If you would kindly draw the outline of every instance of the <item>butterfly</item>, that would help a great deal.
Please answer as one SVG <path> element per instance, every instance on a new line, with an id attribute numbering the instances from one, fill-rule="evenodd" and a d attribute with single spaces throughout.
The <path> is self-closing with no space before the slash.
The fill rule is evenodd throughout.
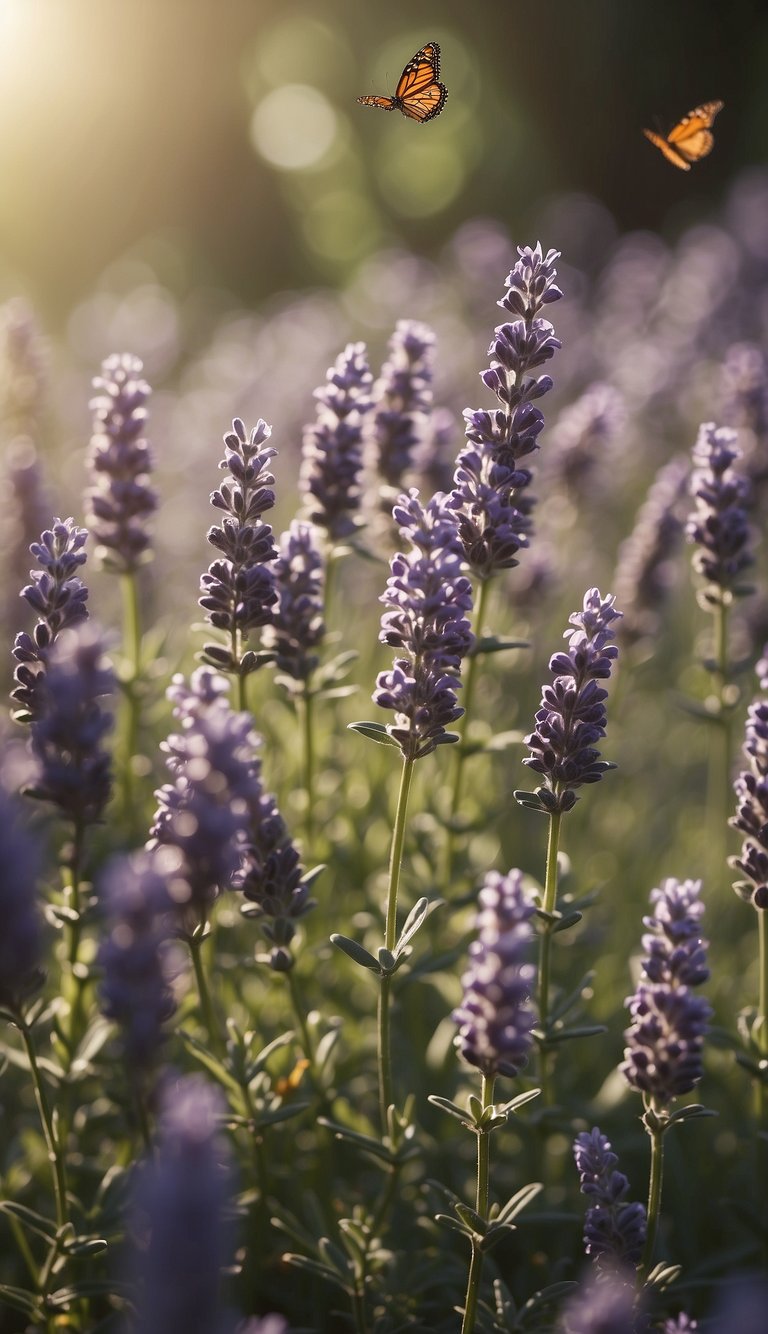
<path id="1" fill-rule="evenodd" d="M 644 129 L 643 133 L 664 155 L 669 161 L 682 170 L 688 171 L 693 163 L 710 153 L 714 143 L 714 138 L 710 130 L 716 116 L 723 107 L 724 103 L 718 100 L 702 104 L 684 116 L 665 138 L 648 129 Z"/>
<path id="2" fill-rule="evenodd" d="M 393 97 L 368 95 L 358 97 L 357 101 L 362 104 L 388 110 L 398 109 L 407 117 L 423 123 L 439 115 L 443 108 L 447 97 L 447 88 L 439 81 L 440 61 L 440 48 L 437 42 L 428 43 L 409 60 L 399 80 Z"/>

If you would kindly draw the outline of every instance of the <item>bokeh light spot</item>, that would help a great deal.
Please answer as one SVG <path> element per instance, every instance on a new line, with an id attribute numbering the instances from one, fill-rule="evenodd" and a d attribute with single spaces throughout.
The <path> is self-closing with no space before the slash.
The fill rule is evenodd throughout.
<path id="1" fill-rule="evenodd" d="M 251 122 L 251 142 L 258 153 L 273 166 L 286 171 L 300 170 L 315 166 L 331 148 L 337 133 L 337 120 L 335 112 L 324 95 L 312 86 L 301 84 L 287 84 L 267 94 L 255 109 Z"/>
<path id="2" fill-rule="evenodd" d="M 397 212 L 406 217 L 425 217 L 439 212 L 455 198 L 463 186 L 466 174 L 466 162 L 455 142 L 438 142 L 433 134 L 426 138 L 403 143 L 403 136 L 399 134 L 383 152 L 379 167 L 379 177 L 381 188 L 389 203 Z"/>

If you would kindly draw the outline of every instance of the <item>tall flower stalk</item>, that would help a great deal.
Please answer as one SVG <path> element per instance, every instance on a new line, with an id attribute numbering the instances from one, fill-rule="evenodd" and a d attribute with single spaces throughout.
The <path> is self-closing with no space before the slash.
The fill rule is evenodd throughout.
<path id="1" fill-rule="evenodd" d="M 433 403 L 432 384 L 436 341 L 433 329 L 421 322 L 407 319 L 398 321 L 388 345 L 388 356 L 373 389 L 374 404 L 369 431 L 369 446 L 372 465 L 380 480 L 379 497 L 380 508 L 388 517 L 413 468 L 415 453 L 428 434 Z"/>
<path id="2" fill-rule="evenodd" d="M 758 933 L 758 993 L 757 1004 L 749 1026 L 748 1067 L 755 1077 L 759 1115 L 764 1125 L 768 1118 L 768 1078 L 765 1073 L 768 1062 L 768 700 L 759 698 L 750 705 L 747 716 L 743 752 L 746 767 L 735 778 L 736 814 L 730 820 L 731 825 L 745 835 L 740 854 L 729 859 L 729 865 L 747 878 L 734 882 L 733 889 L 743 902 L 751 903 L 756 913 Z"/>
<path id="3" fill-rule="evenodd" d="M 622 616 L 615 608 L 612 594 L 603 598 L 596 587 L 586 592 L 582 610 L 569 616 L 570 627 L 563 635 L 569 642 L 567 652 L 557 652 L 548 663 L 554 680 L 543 689 L 541 704 L 535 716 L 535 730 L 524 740 L 532 753 L 522 762 L 544 778 L 534 793 L 515 791 L 515 798 L 521 805 L 547 815 L 548 833 L 544 894 L 540 910 L 541 923 L 538 1002 L 541 1051 L 540 1076 L 546 1100 L 550 1101 L 550 1053 L 554 1027 L 550 1018 L 551 952 L 554 932 L 563 928 L 563 915 L 558 909 L 558 859 L 562 817 L 576 805 L 578 787 L 597 782 L 616 765 L 601 759 L 595 744 L 606 735 L 606 690 L 597 682 L 608 679 L 618 654 L 612 624 Z"/>
<path id="4" fill-rule="evenodd" d="M 539 246 L 518 248 L 519 260 L 506 279 L 507 290 L 497 304 L 513 318 L 497 327 L 489 349 L 490 365 L 480 374 L 484 385 L 494 393 L 500 405 L 495 409 L 465 410 L 467 444 L 458 456 L 449 504 L 455 511 L 465 562 L 479 586 L 475 624 L 478 640 L 468 666 L 465 695 L 465 717 L 470 718 L 487 615 L 490 584 L 495 575 L 518 564 L 517 552 L 528 544 L 534 498 L 527 492 L 533 475 L 525 461 L 539 448 L 538 438 L 545 421 L 535 402 L 553 387 L 550 375 L 535 373 L 552 358 L 561 345 L 549 321 L 541 317 L 541 310 L 563 296 L 555 281 L 558 252 L 551 250 L 544 256 Z M 450 876 L 453 852 L 453 830 L 461 802 L 466 751 L 463 746 L 457 749 L 449 819 L 448 872 Z"/>
<path id="5" fill-rule="evenodd" d="M 634 994 L 626 1002 L 632 1023 L 625 1033 L 627 1044 L 620 1069 L 628 1084 L 642 1095 L 644 1113 L 641 1121 L 652 1142 L 646 1237 L 640 1274 L 647 1276 L 652 1264 L 661 1210 L 664 1137 L 673 1124 L 707 1112 L 697 1104 L 671 1112 L 671 1102 L 693 1089 L 703 1076 L 702 1047 L 712 1013 L 710 1004 L 694 991 L 710 977 L 706 954 L 707 944 L 700 931 L 704 906 L 700 896 L 701 881 L 667 879 L 650 893 L 652 912 L 644 920 L 642 973 Z"/>
<path id="6" fill-rule="evenodd" d="M 32 634 L 21 632 L 17 634 L 12 652 L 17 665 L 14 672 L 14 688 L 11 693 L 14 721 L 29 724 L 37 718 L 40 710 L 39 689 L 44 677 L 47 661 L 57 637 L 62 630 L 76 626 L 89 617 L 87 608 L 88 590 L 78 573 L 86 560 L 85 544 L 88 536 L 87 530 L 78 527 L 71 518 L 62 521 L 55 517 L 51 528 L 43 531 L 39 540 L 31 545 L 30 552 L 37 558 L 40 568 L 30 571 L 31 583 L 22 589 L 21 596 L 38 615 Z"/>
<path id="7" fill-rule="evenodd" d="M 100 565 L 119 576 L 123 603 L 123 650 L 125 665 L 120 675 L 124 704 L 121 732 L 122 761 L 119 767 L 122 803 L 126 818 L 132 819 L 135 810 L 134 765 L 141 708 L 142 640 L 138 570 L 152 558 L 148 521 L 159 503 L 149 480 L 153 464 L 150 448 L 144 434 L 148 415 L 146 406 L 151 390 L 142 376 L 143 362 L 129 354 L 115 354 L 106 359 L 92 385 L 97 392 L 90 405 L 93 412 L 93 430 L 87 462 L 91 483 L 85 495 L 87 521 L 96 543 L 95 558 Z"/>
<path id="8" fill-rule="evenodd" d="M 627 1177 L 618 1170 L 618 1159 L 607 1138 L 598 1127 L 577 1136 L 574 1145 L 574 1155 L 582 1193 L 591 1201 L 585 1217 L 584 1234 L 585 1251 L 601 1271 L 637 1264 L 641 1258 L 647 1234 L 646 1209 L 641 1203 L 625 1200 L 630 1186 Z"/>

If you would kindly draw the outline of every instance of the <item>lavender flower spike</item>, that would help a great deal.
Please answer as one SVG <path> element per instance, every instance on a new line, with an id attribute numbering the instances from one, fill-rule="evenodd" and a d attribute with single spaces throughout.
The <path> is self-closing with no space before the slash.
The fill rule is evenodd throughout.
<path id="1" fill-rule="evenodd" d="M 289 529 L 280 539 L 279 555 L 273 567 L 278 601 L 271 624 L 264 628 L 263 647 L 273 650 L 277 668 L 296 681 L 308 681 L 319 659 L 314 651 L 324 638 L 323 603 L 324 570 L 322 557 L 316 542 L 315 531 L 311 525 L 294 520 Z"/>
<path id="2" fill-rule="evenodd" d="M 249 802 L 250 816 L 242 850 L 240 864 L 231 881 L 232 888 L 240 891 L 255 907 L 244 912 L 257 916 L 263 934 L 270 946 L 268 964 L 275 972 L 288 972 L 294 964 L 291 946 L 296 934 L 296 922 L 317 905 L 311 897 L 298 851 L 292 840 L 273 796 L 262 788 L 260 774 Z"/>
<path id="3" fill-rule="evenodd" d="M 768 909 L 768 700 L 756 699 L 748 709 L 743 751 L 747 767 L 735 778 L 734 787 L 737 801 L 736 814 L 730 821 L 731 825 L 745 834 L 740 855 L 729 859 L 729 865 L 746 876 L 747 880 L 734 882 L 734 891 L 746 902 L 751 902 L 758 911 Z M 760 663 L 757 668 L 764 668 L 766 664 Z M 766 689 L 768 682 L 762 683 Z"/>
<path id="4" fill-rule="evenodd" d="M 158 1152 L 141 1175 L 134 1210 L 139 1232 L 149 1234 L 149 1243 L 137 1267 L 142 1281 L 139 1294 L 136 1334 L 168 1334 L 172 1330 L 189 1334 L 215 1334 L 223 1328 L 219 1289 L 219 1273 L 226 1256 L 222 1217 L 228 1187 L 228 1164 L 223 1144 L 216 1135 L 217 1117 L 225 1110 L 219 1092 L 199 1076 L 191 1076 L 170 1085 L 165 1094 Z"/>
<path id="5" fill-rule="evenodd" d="M 702 1050 L 712 1010 L 707 1001 L 692 991 L 710 975 L 706 963 L 706 942 L 700 935 L 700 921 L 703 909 L 700 899 L 701 882 L 667 879 L 651 893 L 654 915 L 643 919 L 650 932 L 642 938 L 647 955 L 635 994 L 626 1001 L 632 1023 L 625 1033 L 627 1044 L 621 1070 L 629 1084 L 660 1109 L 693 1088 L 703 1075 Z"/>
<path id="6" fill-rule="evenodd" d="M 277 451 L 263 444 L 271 436 L 271 428 L 260 418 L 249 437 L 241 419 L 234 419 L 231 432 L 224 436 L 225 456 L 218 466 L 230 476 L 211 496 L 211 504 L 225 513 L 221 526 L 210 527 L 207 540 L 223 557 L 213 561 L 201 579 L 200 605 L 206 610 L 209 624 L 226 632 L 229 642 L 226 646 L 205 644 L 204 660 L 219 670 L 237 674 L 256 669 L 255 655 L 240 657 L 250 631 L 269 623 L 277 596 L 270 564 L 277 555 L 270 526 L 261 522 L 259 517 L 275 503 L 274 478 L 266 469 Z"/>
<path id="7" fill-rule="evenodd" d="M 87 531 L 76 526 L 72 518 L 62 520 L 55 518 L 51 529 L 43 531 L 39 541 L 32 544 L 29 550 L 37 559 L 41 569 L 30 571 L 32 583 L 23 589 L 21 595 L 38 615 L 32 635 L 22 631 L 17 635 L 12 653 L 18 664 L 14 673 L 15 688 L 10 695 L 17 707 L 12 714 L 17 722 L 32 722 L 39 714 L 39 687 L 49 653 L 59 633 L 84 621 L 88 615 L 86 605 L 88 590 L 77 573 L 86 560 L 85 544 L 88 536 Z"/>
<path id="8" fill-rule="evenodd" d="M 326 531 L 331 542 L 343 541 L 354 532 L 360 503 L 364 427 L 371 404 L 373 379 L 368 366 L 365 343 L 349 343 L 326 374 L 326 384 L 316 390 L 317 416 L 315 424 L 305 428 L 299 484 L 309 519 Z"/>
<path id="9" fill-rule="evenodd" d="M 551 813 L 566 812 L 576 803 L 575 789 L 583 784 L 596 782 L 615 765 L 600 759 L 595 743 L 605 735 L 607 717 L 605 705 L 607 693 L 597 682 L 608 678 L 619 650 L 610 642 L 614 635 L 612 625 L 622 614 L 615 609 L 612 594 L 603 598 L 596 587 L 585 594 L 582 612 L 572 613 L 569 620 L 572 627 L 563 634 L 570 641 L 568 651 L 554 654 L 549 664 L 555 680 L 544 688 L 540 707 L 535 716 L 536 729 L 524 740 L 533 753 L 522 762 L 544 777 L 546 783 L 533 794 L 516 793 L 517 800 Z"/>
<path id="10" fill-rule="evenodd" d="M 17 1015 L 25 999 L 42 984 L 43 975 L 38 966 L 41 955 L 41 925 L 36 903 L 36 885 L 39 869 L 38 841 L 21 823 L 17 808 L 0 788 L 0 918 L 2 925 L 0 936 L 0 1006 Z"/>
<path id="11" fill-rule="evenodd" d="M 732 466 L 741 455 L 734 430 L 708 422 L 701 425 L 693 453 L 694 469 L 690 487 L 697 504 L 686 525 L 686 535 L 697 547 L 693 557 L 693 568 L 708 581 L 700 595 L 706 609 L 747 591 L 738 584 L 739 576 L 754 560 L 748 549 L 750 535 L 747 514 L 750 498 L 749 481 L 735 472 Z"/>
<path id="12" fill-rule="evenodd" d="M 462 978 L 463 1000 L 452 1016 L 459 1028 L 455 1043 L 464 1059 L 481 1070 L 484 1076 L 491 1079 L 500 1074 L 515 1077 L 526 1063 L 533 1039 L 530 1032 L 536 1019 L 529 1003 L 535 979 L 535 967 L 526 961 L 533 935 L 530 921 L 536 908 L 524 891 L 521 872 L 513 869 L 507 876 L 489 872 L 480 893 L 477 920 L 478 937 L 470 946 L 468 967 Z"/>
<path id="13" fill-rule="evenodd" d="M 600 1267 L 639 1263 L 646 1239 L 646 1209 L 640 1202 L 625 1202 L 630 1182 L 617 1168 L 618 1160 L 607 1137 L 595 1126 L 591 1131 L 578 1134 L 574 1144 L 574 1155 L 580 1179 L 580 1189 L 592 1202 L 586 1213 L 584 1232 L 585 1250 Z"/>
<path id="14" fill-rule="evenodd" d="M 371 432 L 371 441 L 378 472 L 388 489 L 387 497 L 401 489 L 412 466 L 414 451 L 428 432 L 432 404 L 432 382 L 436 335 L 428 325 L 414 320 L 399 320 L 388 346 L 389 355 L 382 368 L 381 375 L 374 388 L 375 409 Z"/>
<path id="15" fill-rule="evenodd" d="M 373 702 L 396 713 L 395 722 L 385 729 L 400 745 L 404 758 L 410 761 L 431 753 L 437 746 L 458 739 L 445 728 L 463 714 L 456 699 L 461 663 L 474 643 L 468 617 L 472 607 L 471 581 L 461 573 L 461 552 L 451 511 L 447 508 L 445 496 L 437 495 L 423 508 L 414 489 L 394 507 L 393 515 L 412 551 L 393 557 L 387 589 L 380 599 L 388 609 L 382 617 L 379 640 L 401 651 L 391 671 L 379 674 Z"/>
<path id="16" fill-rule="evenodd" d="M 142 361 L 129 354 L 114 354 L 103 362 L 100 375 L 92 381 L 97 394 L 90 404 L 94 414 L 93 429 L 88 462 L 93 481 L 85 497 L 89 524 L 97 543 L 96 556 L 106 567 L 120 573 L 133 573 L 147 558 L 150 540 L 146 522 L 157 507 L 157 497 L 148 480 L 152 467 L 150 448 L 143 434 L 147 417 L 146 402 L 151 391 L 142 377 Z"/>

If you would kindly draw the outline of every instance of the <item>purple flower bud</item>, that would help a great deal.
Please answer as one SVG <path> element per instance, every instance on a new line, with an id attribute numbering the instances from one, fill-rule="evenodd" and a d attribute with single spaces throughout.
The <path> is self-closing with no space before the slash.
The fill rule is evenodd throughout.
<path id="1" fill-rule="evenodd" d="M 88 536 L 87 531 L 76 526 L 72 517 L 63 521 L 54 518 L 52 529 L 43 531 L 39 541 L 32 544 L 29 550 L 37 559 L 41 569 L 29 571 L 32 583 L 23 589 L 21 595 L 36 612 L 38 619 L 32 634 L 21 632 L 17 635 L 12 652 L 17 664 L 14 674 L 15 687 L 10 696 L 18 707 L 12 713 L 17 722 L 32 722 L 39 714 L 39 691 L 49 653 L 59 633 L 84 621 L 88 615 L 86 604 L 89 592 L 76 571 L 87 561 L 84 546 Z"/>
<path id="2" fill-rule="evenodd" d="M 168 956 L 168 944 L 172 931 L 172 911 L 175 905 L 168 886 L 178 871 L 178 856 L 174 850 L 162 848 L 152 853 L 145 851 L 112 860 L 104 874 L 102 893 L 107 919 L 107 934 L 99 950 L 98 961 L 103 973 L 100 989 L 103 1012 L 120 1026 L 125 1060 L 131 1076 L 141 1079 L 154 1066 L 164 1040 L 163 1026 L 175 1010 Z"/>
<path id="3" fill-rule="evenodd" d="M 401 497 L 393 512 L 403 539 L 411 545 L 410 553 L 393 556 L 387 589 L 380 599 L 388 609 L 382 616 L 379 640 L 400 651 L 391 672 L 379 674 L 373 702 L 396 713 L 395 723 L 387 726 L 388 733 L 398 742 L 405 758 L 414 759 L 430 753 L 438 746 L 457 739 L 445 729 L 463 713 L 456 700 L 461 662 L 474 643 L 467 614 L 472 608 L 471 583 L 461 572 L 461 554 L 454 518 L 444 496 L 435 496 L 423 508 L 414 489 Z"/>
<path id="4" fill-rule="evenodd" d="M 343 540 L 354 532 L 361 494 L 361 474 L 363 463 L 363 433 L 367 415 L 371 407 L 373 379 L 368 366 L 365 343 L 349 343 L 326 374 L 326 384 L 314 392 L 318 403 L 316 424 L 305 427 L 299 484 L 309 519 L 327 532 L 332 542 Z"/>
<path id="5" fill-rule="evenodd" d="M 370 441 L 377 471 L 389 489 L 385 494 L 387 513 L 391 504 L 390 495 L 401 489 L 412 466 L 414 453 L 423 441 L 428 431 L 433 402 L 432 385 L 435 345 L 435 334 L 428 325 L 412 320 L 399 320 L 388 345 L 389 356 L 382 367 L 381 375 L 374 387 L 374 413 L 371 426 Z"/>
<path id="6" fill-rule="evenodd" d="M 250 631 L 269 623 L 277 597 L 271 565 L 277 555 L 271 526 L 260 522 L 260 515 L 275 504 L 274 478 L 266 468 L 277 451 L 270 447 L 262 448 L 272 430 L 261 418 L 248 438 L 242 421 L 234 418 L 232 431 L 224 436 L 225 456 L 218 466 L 230 475 L 211 496 L 211 504 L 225 513 L 221 526 L 212 526 L 207 535 L 209 543 L 222 554 L 201 578 L 200 605 L 206 610 L 208 623 L 226 633 L 227 645 L 205 644 L 204 660 L 219 670 L 236 673 L 240 671 L 241 652 Z"/>
<path id="7" fill-rule="evenodd" d="M 41 985 L 44 976 L 38 967 L 41 955 L 41 926 L 36 900 L 39 869 L 39 840 L 22 824 L 17 807 L 0 788 L 0 918 L 2 925 L 0 936 L 0 1005 L 17 1014 L 25 999 Z"/>
<path id="8" fill-rule="evenodd" d="M 133 1215 L 136 1232 L 149 1234 L 147 1247 L 137 1260 L 140 1282 L 136 1334 L 168 1334 L 171 1330 L 192 1334 L 215 1334 L 222 1330 L 223 1314 L 220 1303 L 219 1274 L 226 1255 L 222 1215 L 226 1201 L 230 1166 L 223 1141 L 216 1134 L 216 1119 L 225 1112 L 221 1095 L 200 1076 L 191 1076 L 171 1084 L 165 1093 L 157 1155 L 143 1168 L 134 1204 Z"/>
<path id="9" fill-rule="evenodd" d="M 690 1091 L 701 1078 L 703 1044 L 712 1012 L 708 1002 L 691 990 L 708 977 L 704 942 L 698 931 L 703 908 L 699 900 L 700 882 L 665 879 L 660 888 L 651 892 L 654 915 L 643 920 L 652 931 L 642 939 L 649 956 L 643 960 L 643 972 L 634 995 L 626 1000 L 632 1023 L 625 1033 L 625 1059 L 620 1068 L 628 1083 L 656 1105 L 664 1107 L 675 1098 Z"/>
<path id="10" fill-rule="evenodd" d="M 699 1324 L 697 1320 L 690 1318 L 686 1313 L 681 1313 L 676 1317 L 667 1319 L 662 1328 L 662 1334 L 692 1334 L 699 1329 Z M 739 1329 L 743 1331 L 743 1327 L 739 1325 Z"/>
<path id="11" fill-rule="evenodd" d="M 469 947 L 469 965 L 462 978 L 464 993 L 461 1004 L 451 1015 L 459 1028 L 455 1043 L 462 1056 L 490 1079 L 500 1074 L 515 1077 L 526 1063 L 533 1039 L 530 1034 L 536 1018 L 529 1004 L 535 978 L 535 967 L 526 961 L 532 940 L 530 921 L 536 908 L 524 892 L 521 871 L 513 870 L 505 877 L 496 872 L 488 873 L 479 895 L 479 909 L 476 921 L 478 936 Z"/>
<path id="12" fill-rule="evenodd" d="M 637 515 L 633 531 L 619 549 L 615 580 L 616 596 L 625 612 L 620 634 L 631 641 L 653 636 L 658 632 L 662 608 L 667 599 L 675 574 L 673 557 L 677 549 L 683 528 L 678 509 L 688 472 L 687 461 L 682 458 L 674 458 L 659 471 Z"/>
<path id="13" fill-rule="evenodd" d="M 697 504 L 686 525 L 686 537 L 698 546 L 692 558 L 694 569 L 708 581 L 702 595 L 708 604 L 721 601 L 724 595 L 738 593 L 738 576 L 752 563 L 753 557 L 747 549 L 750 537 L 747 515 L 750 497 L 748 480 L 734 471 L 732 465 L 742 455 L 736 443 L 736 431 L 707 422 L 701 425 L 693 452 L 694 470 L 691 477 L 690 490 Z"/>
<path id="14" fill-rule="evenodd" d="M 635 1264 L 640 1260 L 645 1242 L 647 1227 L 645 1206 L 636 1202 L 625 1202 L 630 1185 L 625 1175 L 616 1169 L 618 1160 L 607 1137 L 595 1126 L 591 1131 L 579 1134 L 574 1143 L 574 1153 L 582 1193 L 593 1201 L 585 1216 L 584 1240 L 586 1253 L 594 1258 L 598 1265 Z"/>
<path id="15" fill-rule="evenodd" d="M 315 531 L 310 524 L 294 521 L 280 539 L 279 555 L 274 565 L 274 577 L 278 599 L 271 624 L 264 628 L 263 646 L 274 651 L 277 668 L 297 681 L 307 681 L 318 663 L 318 655 L 312 652 L 324 639 L 323 600 L 324 568 L 321 554 L 316 544 Z"/>
<path id="16" fill-rule="evenodd" d="M 120 573 L 132 573 L 146 559 L 150 541 L 146 522 L 157 507 L 157 495 L 148 483 L 153 464 L 149 446 L 143 434 L 147 418 L 146 402 L 151 391 L 142 377 L 142 361 L 129 354 L 114 354 L 102 362 L 101 375 L 94 378 L 93 385 L 97 393 L 90 405 L 93 411 L 93 433 L 87 462 L 93 483 L 84 496 L 89 524 L 97 543 L 96 556 L 105 567 Z"/>
<path id="17" fill-rule="evenodd" d="M 535 715 L 536 730 L 524 739 L 533 753 L 522 762 L 545 777 L 545 786 L 536 790 L 545 810 L 565 812 L 576 803 L 574 790 L 583 784 L 596 782 L 615 765 L 600 759 L 594 744 L 604 736 L 607 718 L 605 703 L 607 693 L 596 681 L 608 678 L 619 650 L 610 641 L 614 635 L 612 624 L 622 615 L 614 607 L 614 597 L 610 594 L 603 599 L 597 588 L 591 588 L 584 596 L 583 610 L 568 617 L 573 628 L 564 632 L 564 637 L 570 640 L 568 651 L 554 654 L 549 665 L 554 677 L 552 684 L 544 687 L 540 708 Z"/>
<path id="18" fill-rule="evenodd" d="M 759 699 L 753 702 L 748 710 L 743 751 L 747 767 L 735 778 L 736 813 L 729 823 L 746 835 L 739 857 L 729 857 L 729 864 L 748 878 L 734 884 L 734 892 L 757 908 L 764 908 L 768 894 L 768 701 Z"/>
<path id="19" fill-rule="evenodd" d="M 28 795 L 54 803 L 62 816 L 81 828 L 100 819 L 111 793 L 111 764 L 109 754 L 101 747 L 112 725 L 112 716 L 104 709 L 103 700 L 114 692 L 114 674 L 104 655 L 102 635 L 89 622 L 61 631 L 48 658 L 45 675 L 38 680 L 36 691 L 36 716 L 31 725 L 31 749 L 38 763 L 38 775 Z"/>

